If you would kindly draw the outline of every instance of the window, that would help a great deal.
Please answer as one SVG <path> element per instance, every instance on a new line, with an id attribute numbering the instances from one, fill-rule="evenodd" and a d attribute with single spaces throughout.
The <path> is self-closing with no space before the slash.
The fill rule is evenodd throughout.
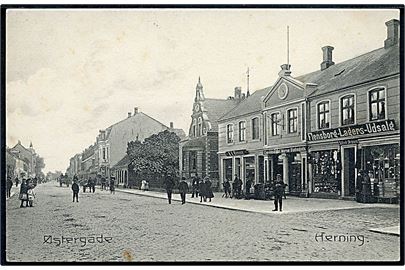
<path id="1" fill-rule="evenodd" d="M 196 121 L 197 120 L 193 119 L 192 132 L 193 137 L 196 137 Z"/>
<path id="2" fill-rule="evenodd" d="M 234 125 L 231 124 L 227 125 L 227 143 L 233 143 L 233 126 Z"/>
<path id="3" fill-rule="evenodd" d="M 239 140 L 240 142 L 245 141 L 246 129 L 246 123 L 245 121 L 241 121 L 240 123 L 239 121 Z"/>
<path id="4" fill-rule="evenodd" d="M 348 125 L 353 124 L 355 123 L 354 118 L 354 112 L 355 108 L 354 99 L 354 95 L 349 95 L 341 98 L 341 124 L 344 125 Z"/>
<path id="5" fill-rule="evenodd" d="M 257 117 L 252 119 L 252 139 L 254 140 L 259 139 L 259 118 Z"/>
<path id="6" fill-rule="evenodd" d="M 197 155 L 196 151 L 190 151 L 190 164 L 191 170 L 196 170 L 197 166 Z"/>
<path id="7" fill-rule="evenodd" d="M 385 88 L 379 88 L 369 92 L 369 115 L 370 121 L 384 119 L 386 118 L 385 107 Z"/>
<path id="8" fill-rule="evenodd" d="M 275 136 L 280 135 L 281 131 L 280 133 L 280 113 L 275 113 L 271 114 L 271 120 L 272 132 L 272 136 Z"/>
<path id="9" fill-rule="evenodd" d="M 318 110 L 318 128 L 320 129 L 329 128 L 330 126 L 330 106 L 329 101 L 326 101 L 319 103 L 317 108 Z"/>
<path id="10" fill-rule="evenodd" d="M 287 111 L 288 117 L 288 131 L 289 133 L 293 133 L 297 132 L 297 121 L 298 117 L 297 113 L 297 109 L 291 109 Z"/>
<path id="11" fill-rule="evenodd" d="M 103 148 L 103 160 L 107 159 L 106 158 L 106 148 Z"/>
<path id="12" fill-rule="evenodd" d="M 198 119 L 198 136 L 201 136 L 202 134 L 202 120 L 200 116 Z"/>

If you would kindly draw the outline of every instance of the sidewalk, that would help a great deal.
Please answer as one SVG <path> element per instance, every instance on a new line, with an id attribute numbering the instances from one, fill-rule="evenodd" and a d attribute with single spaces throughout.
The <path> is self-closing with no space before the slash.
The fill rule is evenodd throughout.
<path id="1" fill-rule="evenodd" d="M 283 200 L 283 212 L 272 212 L 274 205 L 272 200 L 262 201 L 264 200 L 255 200 L 253 199 L 249 200 L 241 199 L 239 200 L 227 198 L 222 198 L 222 193 L 215 193 L 212 202 L 204 202 L 200 203 L 200 198 L 191 198 L 191 194 L 187 194 L 186 203 L 190 203 L 207 206 L 220 208 L 239 211 L 251 212 L 265 214 L 278 214 L 304 212 L 323 211 L 336 210 L 351 209 L 380 207 L 387 208 L 398 208 L 398 205 L 384 204 L 363 204 L 351 201 L 328 199 L 309 198 L 287 197 L 287 199 Z M 135 189 L 125 189 L 117 188 L 116 191 L 138 195 L 164 199 L 167 200 L 167 196 L 165 193 L 153 191 L 143 191 Z M 172 201 L 181 201 L 179 194 L 174 193 L 172 197 Z"/>
<path id="2" fill-rule="evenodd" d="M 390 227 L 378 228 L 369 229 L 369 231 L 374 232 L 380 233 L 384 234 L 395 235 L 399 236 L 400 234 L 400 227 L 398 226 L 394 226 Z"/>

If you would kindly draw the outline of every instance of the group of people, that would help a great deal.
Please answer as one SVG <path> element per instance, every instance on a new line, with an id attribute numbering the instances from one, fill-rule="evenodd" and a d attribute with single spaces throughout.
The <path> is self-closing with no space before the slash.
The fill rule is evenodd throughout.
<path id="1" fill-rule="evenodd" d="M 196 197 L 196 198 L 200 197 L 200 202 L 210 202 L 214 196 L 212 189 L 212 183 L 207 176 L 203 179 L 198 178 L 196 175 L 191 181 L 192 189 L 192 198 Z M 164 185 L 167 193 L 168 199 L 168 203 L 171 204 L 173 190 L 176 185 L 174 178 L 170 174 L 165 178 Z M 189 193 L 189 186 L 184 176 L 179 183 L 178 186 L 179 193 L 181 197 L 182 204 L 186 204 L 186 194 Z"/>
<path id="2" fill-rule="evenodd" d="M 73 183 L 71 188 L 73 193 L 73 202 L 78 202 L 78 196 L 80 188 L 79 185 L 80 182 L 76 174 L 73 178 Z M 82 181 L 83 190 L 84 194 L 86 192 L 86 188 L 89 187 L 90 189 L 90 194 L 91 192 L 95 193 L 96 179 L 93 180 L 91 177 L 86 182 Z M 109 185 L 109 189 L 111 194 L 115 194 L 115 177 L 111 176 L 110 178 Z M 101 190 L 107 190 L 107 181 L 103 176 L 101 179 Z"/>
<path id="3" fill-rule="evenodd" d="M 211 200 L 214 196 L 212 189 L 212 182 L 208 179 L 210 178 L 206 177 L 204 179 L 200 179 L 197 174 L 191 181 L 192 185 L 192 198 L 196 197 L 200 197 L 200 202 L 206 202 L 208 198 L 209 203 Z"/>
<path id="4" fill-rule="evenodd" d="M 20 208 L 24 207 L 24 201 L 25 203 L 25 207 L 33 207 L 33 203 L 34 199 L 36 196 L 34 190 L 34 189 L 37 185 L 38 182 L 36 178 L 31 179 L 31 178 L 27 179 L 23 179 L 20 186 L 20 191 L 19 198 L 21 201 Z"/>
<path id="5" fill-rule="evenodd" d="M 233 198 L 240 199 L 244 197 L 246 198 L 244 199 L 249 199 L 251 198 L 251 194 L 254 193 L 253 188 L 253 181 L 250 177 L 246 182 L 244 195 L 242 191 L 243 184 L 242 180 L 235 173 L 235 177 L 234 180 L 231 186 L 229 179 L 225 179 L 223 186 L 224 193 L 222 197 L 228 198 Z"/>

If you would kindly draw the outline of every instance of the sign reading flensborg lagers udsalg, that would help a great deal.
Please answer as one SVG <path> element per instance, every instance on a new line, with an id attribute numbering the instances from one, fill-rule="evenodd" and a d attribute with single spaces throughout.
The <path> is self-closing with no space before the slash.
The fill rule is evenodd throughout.
<path id="1" fill-rule="evenodd" d="M 358 125 L 354 125 L 345 127 L 339 127 L 339 128 L 323 130 L 314 132 L 309 132 L 307 135 L 308 141 L 316 141 L 332 139 L 338 139 L 371 134 L 387 132 L 396 130 L 395 120 L 385 120 L 383 121 L 375 122 Z"/>

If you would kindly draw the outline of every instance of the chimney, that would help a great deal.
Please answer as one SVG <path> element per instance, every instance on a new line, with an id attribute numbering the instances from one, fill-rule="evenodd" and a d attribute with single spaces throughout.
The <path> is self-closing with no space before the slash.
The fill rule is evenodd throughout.
<path id="1" fill-rule="evenodd" d="M 131 116 L 131 112 L 128 112 L 128 118 L 132 117 Z"/>
<path id="2" fill-rule="evenodd" d="M 321 64 L 321 70 L 324 70 L 331 66 L 335 64 L 332 60 L 332 52 L 334 48 L 335 47 L 329 46 L 324 46 L 323 48 L 322 46 L 323 56 L 323 62 Z"/>
<path id="3" fill-rule="evenodd" d="M 234 92 L 234 98 L 238 100 L 242 99 L 241 98 L 241 87 L 235 87 Z"/>
<path id="4" fill-rule="evenodd" d="M 135 116 L 138 112 L 138 107 L 135 107 L 134 110 L 134 114 Z"/>
<path id="5" fill-rule="evenodd" d="M 279 67 L 281 67 L 281 71 L 279 72 L 279 76 L 289 76 L 291 73 L 291 69 L 290 71 L 291 65 L 287 64 L 284 64 Z"/>
<path id="6" fill-rule="evenodd" d="M 390 20 L 385 23 L 387 27 L 387 38 L 384 42 L 384 48 L 388 48 L 398 43 L 399 41 L 399 29 L 400 23 L 398 20 L 394 19 Z"/>
<path id="7" fill-rule="evenodd" d="M 174 126 L 173 122 L 170 122 L 170 129 L 173 129 L 174 127 Z"/>

